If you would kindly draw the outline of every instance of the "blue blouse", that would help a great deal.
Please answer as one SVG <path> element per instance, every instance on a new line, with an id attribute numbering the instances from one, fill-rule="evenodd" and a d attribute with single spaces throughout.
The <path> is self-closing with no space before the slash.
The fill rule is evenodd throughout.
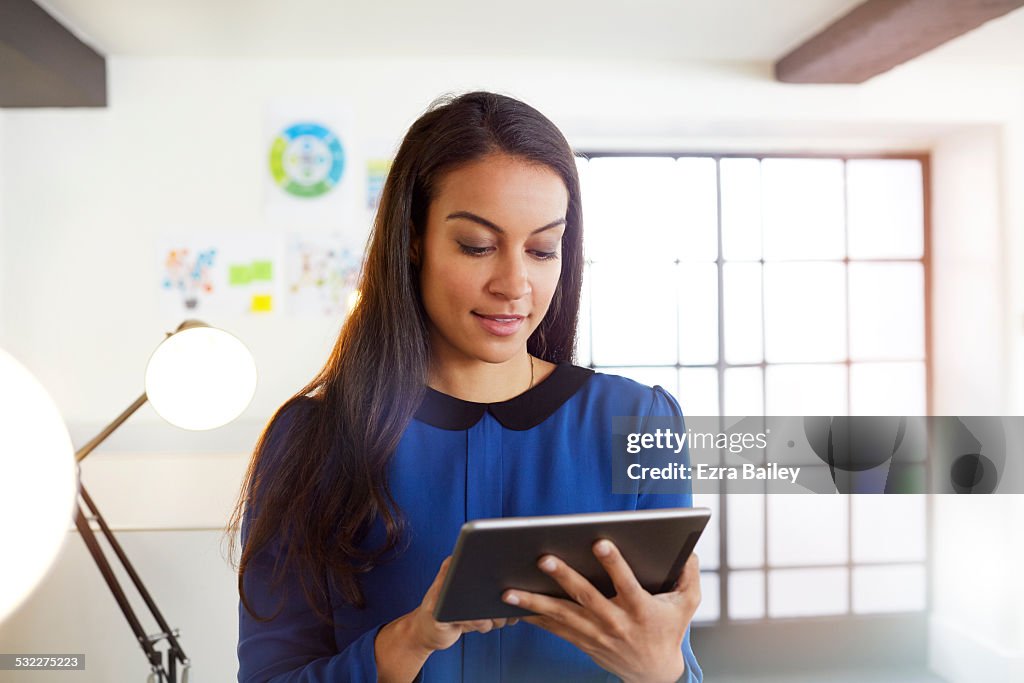
<path id="1" fill-rule="evenodd" d="M 628 379 L 562 363 L 541 383 L 509 401 L 487 404 L 467 402 L 427 388 L 424 399 L 405 432 L 390 465 L 390 488 L 405 518 L 410 540 L 404 553 L 361 577 L 367 607 L 360 610 L 345 603 L 332 587 L 327 597 L 337 626 L 333 629 L 319 620 L 306 602 L 296 576 L 288 574 L 282 612 L 268 623 L 257 623 L 239 602 L 238 681 L 242 683 L 376 682 L 374 640 L 379 628 L 417 607 L 467 519 L 692 506 L 692 493 L 650 494 L 640 488 L 631 494 L 612 494 L 612 416 L 682 416 L 676 400 L 660 387 L 651 388 Z M 425 682 L 618 681 L 572 644 L 523 621 L 486 634 L 466 633 L 451 648 L 432 653 L 417 678 Z M 280 607 L 282 596 L 269 590 L 273 550 L 263 550 L 254 558 L 244 577 L 246 595 L 260 616 L 272 615 Z M 266 454 L 271 461 L 295 412 L 284 411 L 269 433 Z M 688 629 L 682 645 L 686 666 L 685 682 L 702 682 L 702 672 L 694 656 Z M 371 529 L 367 542 L 376 545 L 385 537 L 382 524 Z M 245 514 L 241 526 L 242 544 L 246 543 L 249 517 Z"/>

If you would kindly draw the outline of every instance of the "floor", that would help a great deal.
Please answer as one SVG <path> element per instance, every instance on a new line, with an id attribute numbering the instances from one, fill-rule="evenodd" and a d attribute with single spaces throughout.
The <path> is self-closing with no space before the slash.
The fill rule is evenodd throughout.
<path id="1" fill-rule="evenodd" d="M 831 671 L 814 674 L 801 673 L 782 676 L 763 676 L 738 678 L 734 677 L 714 677 L 706 675 L 705 679 L 710 683 L 779 683 L 943 683 L 943 679 L 930 672 L 911 671 L 873 670 L 863 670 L 859 671 Z"/>

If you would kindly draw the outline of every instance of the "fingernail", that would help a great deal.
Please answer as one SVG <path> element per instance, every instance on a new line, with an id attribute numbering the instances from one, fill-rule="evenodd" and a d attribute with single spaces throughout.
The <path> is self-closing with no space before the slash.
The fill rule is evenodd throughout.
<path id="1" fill-rule="evenodd" d="M 556 562 L 552 557 L 548 556 L 541 559 L 539 565 L 541 569 L 548 572 L 553 571 L 556 567 Z"/>
<path id="2" fill-rule="evenodd" d="M 602 540 L 597 543 L 595 547 L 595 553 L 599 556 L 606 556 L 611 553 L 611 544 L 607 541 Z"/>
<path id="3" fill-rule="evenodd" d="M 513 593 L 506 594 L 503 599 L 507 603 L 513 605 L 518 605 L 520 601 L 517 595 Z"/>

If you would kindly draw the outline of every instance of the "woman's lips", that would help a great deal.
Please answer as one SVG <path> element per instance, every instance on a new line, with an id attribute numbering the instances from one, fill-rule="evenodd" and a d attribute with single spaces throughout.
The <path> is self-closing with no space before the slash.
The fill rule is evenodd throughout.
<path id="1" fill-rule="evenodd" d="M 517 333 L 526 317 L 515 315 L 491 315 L 478 313 L 474 311 L 472 313 L 476 319 L 486 331 L 497 336 L 507 336 Z"/>

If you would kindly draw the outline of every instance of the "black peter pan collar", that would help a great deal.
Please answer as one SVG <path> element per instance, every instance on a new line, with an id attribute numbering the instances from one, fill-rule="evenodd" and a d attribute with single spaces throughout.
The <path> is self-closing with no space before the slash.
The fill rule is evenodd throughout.
<path id="1" fill-rule="evenodd" d="M 593 370 L 563 362 L 558 364 L 546 379 L 523 393 L 505 401 L 493 403 L 479 403 L 462 400 L 427 387 L 420 405 L 415 414 L 415 418 L 430 425 L 449 430 L 465 430 L 477 423 L 487 411 L 505 427 L 512 430 L 523 431 L 537 426 L 564 404 L 593 374 Z"/>

